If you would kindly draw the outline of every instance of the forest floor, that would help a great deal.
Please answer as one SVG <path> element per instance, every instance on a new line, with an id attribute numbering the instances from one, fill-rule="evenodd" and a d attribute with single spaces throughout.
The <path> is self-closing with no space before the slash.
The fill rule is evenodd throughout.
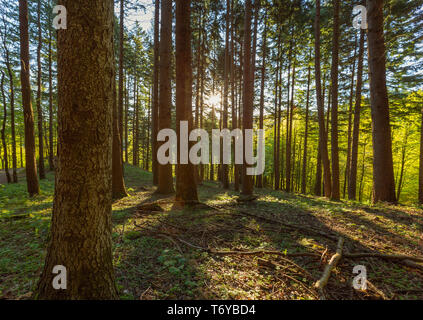
<path id="1" fill-rule="evenodd" d="M 236 192 L 221 189 L 216 182 L 206 182 L 198 188 L 202 205 L 182 209 L 172 202 L 173 197 L 160 197 L 154 194 L 150 173 L 126 165 L 125 172 L 129 196 L 113 204 L 113 224 L 114 262 L 120 299 L 317 299 L 323 296 L 327 299 L 423 299 L 423 266 L 420 262 L 412 266 L 408 260 L 389 260 L 378 257 L 351 258 L 343 257 L 332 273 L 324 292 L 316 291 L 313 285 L 321 276 L 336 249 L 339 236 L 344 239 L 343 253 L 364 253 L 402 254 L 417 257 L 423 257 L 423 209 L 414 207 L 381 205 L 373 206 L 349 202 L 332 202 L 322 198 L 292 194 L 264 189 L 255 191 L 259 198 L 253 202 L 240 202 Z M 0 299 L 30 299 L 43 265 L 51 216 L 54 187 L 54 174 L 49 172 L 46 180 L 41 181 L 42 194 L 33 199 L 28 199 L 24 181 L 14 185 L 0 185 Z M 366 291 L 353 290 L 353 267 L 361 264 L 367 269 L 368 287 Z"/>

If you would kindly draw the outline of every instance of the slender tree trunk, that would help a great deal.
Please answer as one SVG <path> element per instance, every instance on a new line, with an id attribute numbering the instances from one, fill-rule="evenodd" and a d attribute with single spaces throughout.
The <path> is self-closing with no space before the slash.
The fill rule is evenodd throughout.
<path id="1" fill-rule="evenodd" d="M 149 159 L 150 151 L 150 133 L 149 124 L 151 123 L 151 119 L 152 99 L 152 87 L 149 91 L 149 100 L 148 107 L 147 124 L 146 128 L 147 132 L 147 136 L 146 145 L 147 143 L 146 151 L 146 155 L 145 170 L 148 171 L 149 171 L 149 165 L 150 157 Z"/>
<path id="2" fill-rule="evenodd" d="M 44 267 L 37 290 L 38 299 L 117 299 L 112 260 L 112 246 L 111 235 L 112 227 L 111 214 L 112 192 L 112 157 L 113 89 L 115 82 L 113 75 L 114 65 L 113 42 L 113 2 L 101 0 L 64 0 L 60 2 L 65 6 L 70 17 L 67 29 L 58 31 L 58 91 L 59 95 L 58 132 L 58 163 L 51 230 L 51 236 Z M 67 290 L 57 290 L 53 288 L 52 281 L 55 276 L 52 269 L 59 264 L 67 268 Z M 87 25 L 86 21 L 91 21 L 92 25 Z M 93 24 L 102 28 L 92 28 Z"/>
<path id="3" fill-rule="evenodd" d="M 246 0 L 245 7 L 244 36 L 244 79 L 243 94 L 244 98 L 243 109 L 243 121 L 244 143 L 246 146 L 245 130 L 252 129 L 253 121 L 253 90 L 254 85 L 251 72 L 251 27 L 252 5 L 251 0 Z M 247 174 L 247 170 L 249 166 L 244 156 L 244 166 L 243 171 L 242 194 L 246 196 L 251 196 L 253 193 L 253 181 L 252 176 Z M 250 142 L 252 148 L 252 141 L 248 141 L 248 145 Z M 244 155 L 246 154 L 246 151 L 244 147 Z"/>
<path id="4" fill-rule="evenodd" d="M 383 30 L 383 0 L 367 0 L 368 22 L 368 43 L 370 90 L 371 105 L 373 142 L 373 202 L 396 202 L 392 152 L 392 146 L 388 96 L 386 84 L 386 54 Z"/>
<path id="5" fill-rule="evenodd" d="M 12 181 L 9 171 L 8 157 L 7 142 L 6 144 L 5 132 L 7 117 L 7 109 L 6 98 L 4 90 L 4 78 L 5 76 L 3 71 L 1 71 L 1 91 L 3 102 L 3 119 L 1 131 L 1 137 L 3 149 L 4 161 L 4 168 L 6 176 L 7 182 L 7 183 L 11 183 Z"/>
<path id="6" fill-rule="evenodd" d="M 322 98 L 321 87 L 321 78 L 320 55 L 320 0 L 316 0 L 316 6 L 315 29 L 315 73 L 317 104 L 318 109 L 319 129 L 319 136 L 321 152 L 321 157 L 323 165 L 324 176 L 325 194 L 326 198 L 331 196 L 331 176 L 329 159 L 328 155 L 327 140 L 327 133 L 325 128 L 324 119 L 324 107 Z"/>
<path id="7" fill-rule="evenodd" d="M 359 142 L 360 124 L 361 107 L 362 89 L 363 65 L 364 55 L 364 49 L 365 33 L 362 29 L 360 35 L 359 54 L 357 75 L 355 105 L 354 113 L 353 132 L 352 144 L 351 155 L 350 172 L 348 187 L 348 198 L 351 200 L 356 200 L 357 171 L 358 153 Z"/>
<path id="8" fill-rule="evenodd" d="M 20 47 L 21 69 L 22 101 L 24 113 L 25 135 L 25 158 L 27 186 L 28 192 L 31 197 L 38 194 L 40 192 L 36 166 L 35 151 L 34 120 L 31 99 L 31 91 L 29 75 L 30 75 L 29 54 L 28 18 L 28 7 L 27 0 L 19 0 L 19 10 L 20 32 Z"/>
<path id="9" fill-rule="evenodd" d="M 42 75 L 41 58 L 42 40 L 41 17 L 41 2 L 42 1 L 38 0 L 37 19 L 38 35 L 37 58 L 37 104 L 38 126 L 38 136 L 39 158 L 39 173 L 40 179 L 45 179 L 44 156 L 43 128 L 43 114 L 41 102 L 42 96 L 42 91 L 41 93 L 42 88 L 41 79 Z"/>
<path id="10" fill-rule="evenodd" d="M 123 175 L 123 168 L 122 137 L 123 123 L 122 119 L 123 115 L 123 32 L 124 0 L 121 0 L 120 25 L 119 64 L 119 85 L 118 100 L 116 103 L 116 86 L 114 81 L 113 92 L 113 109 L 112 116 L 113 114 L 112 131 L 113 131 L 112 138 L 113 139 L 112 146 L 112 195 L 115 199 L 127 196 Z M 115 82 L 115 69 L 113 69 L 113 79 Z"/>
<path id="11" fill-rule="evenodd" d="M 54 164 L 54 137 L 53 120 L 54 122 L 53 115 L 53 86 L 52 63 L 52 31 L 50 27 L 49 30 L 49 51 L 48 55 L 49 67 L 49 119 L 49 167 L 51 172 L 55 169 Z"/>
<path id="12" fill-rule="evenodd" d="M 291 154 L 292 138 L 293 118 L 294 100 L 295 78 L 295 57 L 294 57 L 292 74 L 291 97 L 289 104 L 290 104 L 289 111 L 289 121 L 287 129 L 287 135 L 286 162 L 286 191 L 291 193 L 292 189 L 292 171 L 293 173 L 292 166 Z M 294 158 L 295 160 L 295 155 Z"/>
<path id="13" fill-rule="evenodd" d="M 120 12 L 119 35 L 119 81 L 118 104 L 118 122 L 120 141 L 121 142 L 123 141 L 123 87 L 124 83 L 123 78 L 123 73 L 124 51 L 124 28 L 125 4 L 125 0 L 120 0 Z M 120 145 L 120 149 L 121 157 L 123 157 L 123 151 L 121 143 Z M 122 175 L 123 173 L 123 166 L 122 168 Z"/>
<path id="14" fill-rule="evenodd" d="M 113 115 L 112 128 L 113 139 L 112 146 L 112 195 L 113 199 L 117 199 L 125 197 L 128 195 L 126 191 L 122 168 L 123 167 L 121 154 L 120 149 L 121 144 L 120 142 L 118 113 L 118 109 L 116 95 L 115 69 L 113 69 L 113 104 L 112 117 Z"/>
<path id="15" fill-rule="evenodd" d="M 421 118 L 420 137 L 420 152 L 419 171 L 419 184 L 418 199 L 420 204 L 423 204 L 423 105 L 422 103 L 421 112 Z"/>
<path id="16" fill-rule="evenodd" d="M 125 79 L 125 94 L 124 92 L 125 98 L 125 113 L 124 130 L 125 150 L 125 163 L 128 163 L 129 159 L 128 154 L 128 131 L 129 103 L 129 93 L 128 95 L 129 87 L 129 77 L 127 72 Z"/>
<path id="17" fill-rule="evenodd" d="M 172 0 L 161 0 L 161 18 L 160 51 L 160 82 L 159 115 L 159 130 L 171 128 L 171 106 L 172 102 L 171 95 L 171 61 L 172 39 Z M 169 194 L 174 192 L 172 172 L 172 164 L 167 164 L 165 165 L 159 165 L 159 180 L 157 192 L 160 194 Z M 161 144 L 163 143 L 158 143 L 158 148 Z"/>
<path id="18" fill-rule="evenodd" d="M 264 128 L 264 96 L 265 92 L 266 68 L 267 43 L 267 9 L 265 14 L 264 29 L 263 35 L 262 54 L 262 66 L 261 71 L 260 104 L 260 112 L 259 125 L 259 129 L 263 130 Z M 259 175 L 257 178 L 257 187 L 259 188 L 263 188 L 263 175 Z"/>
<path id="19" fill-rule="evenodd" d="M 308 71 L 307 92 L 306 105 L 305 126 L 303 154 L 302 180 L 301 181 L 301 193 L 304 194 L 306 193 L 306 188 L 307 166 L 307 157 L 308 139 L 309 117 L 309 105 L 310 95 L 311 73 L 311 65 L 309 62 Z M 310 52 L 310 57 L 311 55 L 311 50 Z"/>
<path id="20" fill-rule="evenodd" d="M 409 126 L 407 123 L 407 127 L 404 136 L 404 138 L 401 150 L 401 162 L 400 175 L 397 188 L 397 200 L 399 201 L 403 184 L 404 175 L 406 160 L 406 156 L 407 146 L 409 131 Z"/>
<path id="21" fill-rule="evenodd" d="M 152 147 L 152 161 L 153 183 L 154 185 L 158 185 L 158 176 L 157 147 L 158 121 L 159 117 L 159 64 L 160 66 L 159 57 L 159 50 L 160 16 L 160 0 L 155 0 L 155 8 L 154 31 L 154 60 L 153 83 L 153 94 L 152 117 L 152 141 L 151 139 Z"/>
<path id="22" fill-rule="evenodd" d="M 349 179 L 351 164 L 351 158 L 352 136 L 352 130 L 353 98 L 354 93 L 355 75 L 356 60 L 357 50 L 357 34 L 355 40 L 354 52 L 353 57 L 353 63 L 351 75 L 351 79 L 350 96 L 349 100 L 348 121 L 348 129 L 347 136 L 348 134 L 347 149 L 347 158 L 346 162 L 344 179 L 343 190 L 343 198 L 347 197 L 346 196 L 346 190 L 349 183 Z"/>
<path id="23" fill-rule="evenodd" d="M 5 22 L 5 28 L 4 33 L 2 32 L 3 43 L 3 47 L 5 55 L 5 62 L 8 73 L 9 80 L 10 94 L 10 114 L 11 128 L 12 150 L 12 169 L 13 167 L 12 175 L 12 179 L 13 183 L 18 183 L 17 168 L 16 140 L 15 120 L 14 97 L 14 72 L 12 69 L 9 50 L 7 45 L 6 36 L 7 31 Z"/>
<path id="24" fill-rule="evenodd" d="M 275 103 L 274 126 L 274 189 L 279 191 L 280 187 L 280 130 L 280 124 L 281 120 L 280 115 L 280 103 L 278 99 L 278 94 L 281 89 L 279 86 L 279 72 L 281 72 L 279 58 L 277 62 L 275 81 Z M 280 50 L 280 46 L 278 46 L 278 57 Z"/>
<path id="25" fill-rule="evenodd" d="M 333 48 L 332 56 L 331 87 L 332 103 L 331 126 L 331 142 L 332 146 L 331 150 L 332 158 L 332 186 L 331 199 L 336 201 L 340 200 L 340 181 L 339 158 L 338 133 L 338 84 L 339 52 L 340 24 L 339 20 L 340 0 L 333 0 L 334 8 L 334 21 L 332 50 Z"/>

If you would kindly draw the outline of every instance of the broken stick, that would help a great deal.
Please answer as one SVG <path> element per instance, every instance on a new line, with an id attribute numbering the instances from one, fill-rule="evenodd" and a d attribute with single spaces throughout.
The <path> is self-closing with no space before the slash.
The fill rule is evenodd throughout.
<path id="1" fill-rule="evenodd" d="M 342 257 L 342 254 L 344 241 L 343 237 L 340 237 L 338 242 L 336 254 L 332 256 L 327 266 L 326 266 L 322 276 L 315 284 L 314 287 L 319 290 L 323 297 L 323 290 L 324 288 L 327 284 L 332 271 L 337 265 L 339 261 Z"/>

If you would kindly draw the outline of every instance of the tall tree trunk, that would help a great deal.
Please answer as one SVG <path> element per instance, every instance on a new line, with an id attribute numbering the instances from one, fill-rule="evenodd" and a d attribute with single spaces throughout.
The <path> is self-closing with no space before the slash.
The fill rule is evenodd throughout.
<path id="1" fill-rule="evenodd" d="M 420 137 L 420 147 L 419 176 L 419 184 L 418 199 L 420 204 L 423 204 L 423 105 L 422 103 L 421 112 L 421 118 Z"/>
<path id="2" fill-rule="evenodd" d="M 113 69 L 113 104 L 112 117 L 113 115 L 112 128 L 113 139 L 112 146 L 112 195 L 113 199 L 117 199 L 125 197 L 128 195 L 126 191 L 122 168 L 123 166 L 120 148 L 121 147 L 119 131 L 118 109 L 116 95 L 115 69 Z"/>
<path id="3" fill-rule="evenodd" d="M 245 7 L 244 36 L 244 77 L 243 94 L 244 98 L 243 105 L 243 121 L 244 143 L 246 146 L 245 130 L 252 129 L 253 121 L 253 98 L 254 82 L 251 71 L 251 27 L 252 5 L 251 0 L 246 0 Z M 249 166 L 245 158 L 246 151 L 244 147 L 244 166 L 243 171 L 242 194 L 245 196 L 251 196 L 253 193 L 253 181 L 252 176 L 247 174 L 247 169 Z M 248 144 L 252 146 L 252 141 L 248 141 Z"/>
<path id="4" fill-rule="evenodd" d="M 126 72 L 125 83 L 125 90 L 124 94 L 125 98 L 125 117 L 124 126 L 125 154 L 125 163 L 128 163 L 129 160 L 128 155 L 128 131 L 129 103 L 129 96 L 128 92 L 129 88 L 129 78 L 127 73 Z"/>
<path id="5" fill-rule="evenodd" d="M 7 118 L 7 109 L 6 98 L 4 90 L 4 78 L 5 76 L 3 71 L 1 71 L 1 83 L 0 83 L 3 102 L 3 119 L 1 131 L 1 137 L 3 149 L 4 161 L 4 168 L 6 176 L 7 182 L 7 183 L 11 183 L 12 181 L 9 171 L 8 158 L 8 153 L 5 135 L 5 131 Z"/>
<path id="6" fill-rule="evenodd" d="M 154 185 L 158 185 L 158 173 L 157 150 L 157 138 L 158 130 L 159 108 L 159 50 L 160 16 L 160 0 L 155 0 L 155 7 L 154 30 L 154 60 L 153 83 L 153 93 L 152 116 L 152 138 L 151 142 L 152 146 L 152 161 L 153 183 Z"/>
<path id="7" fill-rule="evenodd" d="M 188 122 L 188 133 L 192 131 L 193 126 L 192 111 L 192 71 L 191 62 L 192 60 L 191 45 L 187 39 L 191 39 L 191 29 L 190 25 L 191 11 L 191 0 L 176 0 L 176 114 L 177 134 L 180 138 L 180 132 L 181 122 L 185 121 Z M 198 202 L 197 187 L 195 182 L 194 165 L 187 159 L 187 163 L 182 163 L 181 154 L 181 146 L 178 138 L 178 163 L 176 171 L 176 201 L 180 201 L 185 204 Z"/>
<path id="8" fill-rule="evenodd" d="M 319 136 L 321 152 L 321 157 L 323 166 L 324 176 L 325 196 L 330 198 L 331 194 L 331 176 L 329 159 L 328 155 L 327 138 L 327 133 L 325 127 L 324 112 L 324 108 L 322 96 L 321 85 L 321 78 L 320 55 L 320 0 L 316 0 L 316 6 L 315 29 L 315 70 L 316 92 L 318 112 L 319 130 Z"/>
<path id="9" fill-rule="evenodd" d="M 353 57 L 353 62 L 351 76 L 350 98 L 349 99 L 348 121 L 347 142 L 347 156 L 345 170 L 343 189 L 343 198 L 347 197 L 346 196 L 346 190 L 349 183 L 349 179 L 351 166 L 351 158 L 352 136 L 352 130 L 353 98 L 354 93 L 355 75 L 357 51 L 357 34 L 355 37 L 355 41 Z"/>
<path id="10" fill-rule="evenodd" d="M 117 299 L 112 259 L 111 222 L 112 184 L 111 180 L 112 170 L 112 157 L 113 89 L 115 85 L 114 72 L 113 33 L 113 1 L 95 0 L 61 0 L 71 18 L 66 29 L 58 32 L 58 92 L 59 96 L 58 131 L 58 162 L 50 240 L 44 267 L 37 290 L 38 299 Z M 55 276 L 52 272 L 55 265 L 63 265 L 66 269 L 68 282 L 66 290 L 57 290 L 53 288 L 52 281 Z M 93 24 L 102 28 L 92 28 Z"/>
<path id="11" fill-rule="evenodd" d="M 17 168 L 16 140 L 15 120 L 14 97 L 14 72 L 11 65 L 9 49 L 7 45 L 6 36 L 8 31 L 6 28 L 6 24 L 4 21 L 5 28 L 4 33 L 2 32 L 3 43 L 3 47 L 5 55 L 5 62 L 8 73 L 10 90 L 10 115 L 11 127 L 12 149 L 12 169 L 13 167 L 12 175 L 12 179 L 13 183 L 18 183 Z"/>
<path id="12" fill-rule="evenodd" d="M 301 193 L 304 194 L 306 193 L 306 188 L 307 166 L 307 157 L 308 139 L 309 117 L 309 105 L 310 95 L 311 73 L 311 62 L 309 62 L 308 69 L 307 91 L 306 104 L 305 126 L 303 154 L 302 180 L 301 181 Z M 310 52 L 310 57 L 311 55 L 311 50 Z"/>
<path id="13" fill-rule="evenodd" d="M 281 120 L 280 115 L 280 103 L 278 98 L 280 94 L 278 94 L 281 89 L 279 86 L 279 72 L 281 72 L 279 59 L 278 59 L 276 68 L 275 83 L 275 102 L 274 125 L 274 190 L 280 190 L 280 151 L 280 124 Z M 278 58 L 280 51 L 280 46 L 278 46 Z"/>
<path id="14" fill-rule="evenodd" d="M 362 89 L 363 65 L 364 55 L 364 51 L 365 31 L 362 30 L 360 34 L 359 54 L 358 63 L 357 77 L 356 88 L 355 107 L 354 112 L 353 133 L 351 155 L 350 172 L 348 187 L 348 198 L 351 200 L 356 200 L 357 171 L 358 155 L 360 124 L 361 107 Z"/>
<path id="15" fill-rule="evenodd" d="M 409 133 L 409 125 L 408 123 L 405 131 L 402 145 L 401 150 L 401 162 L 400 175 L 397 188 L 397 194 L 396 196 L 398 201 L 399 201 L 403 184 L 405 167 L 406 161 L 406 157 L 407 145 Z"/>
<path id="16" fill-rule="evenodd" d="M 116 102 L 116 86 L 114 81 L 113 92 L 113 109 L 112 116 L 113 114 L 112 131 L 113 131 L 112 138 L 113 139 L 112 146 L 112 195 L 115 199 L 127 196 L 123 175 L 123 168 L 122 137 L 123 123 L 122 119 L 123 115 L 123 34 L 124 0 L 121 0 L 120 15 L 119 61 L 119 83 L 118 102 Z M 115 69 L 113 69 L 113 79 L 115 82 Z"/>
<path id="17" fill-rule="evenodd" d="M 25 134 L 25 159 L 27 186 L 28 192 L 31 197 L 40 193 L 36 164 L 35 151 L 34 120 L 31 98 L 31 91 L 29 75 L 30 74 L 29 55 L 28 17 L 28 7 L 27 0 L 19 0 L 20 41 L 21 74 L 22 100 L 24 114 Z"/>
<path id="18" fill-rule="evenodd" d="M 53 86 L 52 63 L 52 31 L 50 27 L 49 29 L 49 51 L 48 55 L 49 71 L 48 82 L 49 80 L 49 167 L 52 172 L 55 169 L 54 164 L 54 136 L 53 121 L 54 123 L 53 114 Z"/>
<path id="19" fill-rule="evenodd" d="M 368 22 L 368 41 L 370 92 L 371 103 L 373 146 L 373 202 L 396 202 L 392 152 L 392 146 L 388 96 L 386 84 L 386 56 L 383 29 L 383 0 L 367 0 Z"/>
<path id="20" fill-rule="evenodd" d="M 262 51 L 262 59 L 261 76 L 260 99 L 260 108 L 259 129 L 263 130 L 264 128 L 264 106 L 265 92 L 266 68 L 267 43 L 267 9 L 265 15 L 265 16 L 263 36 Z M 259 188 L 263 188 L 263 174 L 257 177 L 257 187 Z"/>
<path id="21" fill-rule="evenodd" d="M 287 137 L 286 142 L 287 140 L 286 153 L 286 191 L 291 193 L 292 189 L 292 161 L 291 157 L 292 157 L 291 153 L 292 139 L 293 117 L 294 101 L 295 77 L 295 55 L 294 57 L 292 75 L 291 93 L 290 98 L 289 105 L 290 103 L 289 112 L 289 116 L 287 116 L 288 121 L 287 124 Z M 288 90 L 289 92 L 289 87 Z"/>
<path id="22" fill-rule="evenodd" d="M 338 82 L 339 52 L 340 24 L 339 20 L 340 0 L 334 0 L 334 18 L 332 52 L 331 88 L 332 103 L 331 124 L 331 142 L 332 146 L 331 150 L 332 158 L 332 186 L 331 199 L 336 201 L 340 200 L 340 182 L 339 157 L 338 134 Z"/>
<path id="23" fill-rule="evenodd" d="M 146 151 L 146 155 L 145 170 L 148 171 L 149 171 L 149 165 L 150 157 L 149 159 L 150 153 L 150 130 L 149 125 L 151 122 L 152 101 L 152 88 L 150 88 L 149 93 L 148 113 L 147 118 L 147 123 L 146 127 L 147 133 L 147 138 L 146 145 L 147 143 Z"/>
<path id="24" fill-rule="evenodd" d="M 42 91 L 42 83 L 41 85 L 42 77 L 41 57 L 42 41 L 41 14 L 41 2 L 42 1 L 38 0 L 37 19 L 38 35 L 37 58 L 37 104 L 38 126 L 38 136 L 39 158 L 39 173 L 40 179 L 45 179 L 44 158 L 44 153 L 43 130 L 43 113 L 41 104 L 42 94 L 41 89 Z"/>
<path id="25" fill-rule="evenodd" d="M 159 115 L 159 130 L 171 128 L 171 106 L 172 102 L 171 91 L 171 61 L 172 39 L 172 0 L 161 0 L 161 23 L 160 46 L 160 80 Z M 159 179 L 157 192 L 160 194 L 169 194 L 174 192 L 172 172 L 172 164 L 167 164 L 165 165 L 159 165 Z M 158 143 L 158 148 L 161 144 L 163 143 Z"/>
<path id="26" fill-rule="evenodd" d="M 125 0 L 120 0 L 120 12 L 119 35 L 119 81 L 118 104 L 118 122 L 120 141 L 123 142 L 123 87 L 124 83 L 123 78 L 123 74 L 124 52 L 124 28 L 125 6 Z M 121 158 L 123 155 L 123 151 L 121 143 L 120 148 Z M 123 173 L 123 166 L 122 168 L 122 175 Z"/>

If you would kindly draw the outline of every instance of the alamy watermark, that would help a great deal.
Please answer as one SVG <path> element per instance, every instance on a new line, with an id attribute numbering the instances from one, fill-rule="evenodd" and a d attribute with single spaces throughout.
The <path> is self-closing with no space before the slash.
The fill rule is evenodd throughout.
<path id="1" fill-rule="evenodd" d="M 257 130 L 257 155 L 253 156 L 254 134 L 253 129 L 235 129 L 231 131 L 228 129 L 213 129 L 212 132 L 211 149 L 212 147 L 211 160 L 211 164 L 231 164 L 232 160 L 232 139 L 235 143 L 235 148 L 234 156 L 235 164 L 239 165 L 244 164 L 244 160 L 247 165 L 246 172 L 250 176 L 263 174 L 265 166 L 265 134 L 263 129 Z M 178 151 L 178 136 L 173 129 L 162 129 L 157 136 L 157 141 L 164 142 L 158 149 L 157 155 L 157 159 L 160 165 L 173 164 L 186 164 L 190 163 L 194 165 L 210 163 L 210 140 L 209 133 L 203 129 L 194 129 L 189 133 L 188 121 L 181 121 L 179 133 L 179 159 L 177 159 Z M 189 149 L 190 142 L 197 142 L 190 148 Z M 223 140 L 223 145 L 220 144 Z"/>

